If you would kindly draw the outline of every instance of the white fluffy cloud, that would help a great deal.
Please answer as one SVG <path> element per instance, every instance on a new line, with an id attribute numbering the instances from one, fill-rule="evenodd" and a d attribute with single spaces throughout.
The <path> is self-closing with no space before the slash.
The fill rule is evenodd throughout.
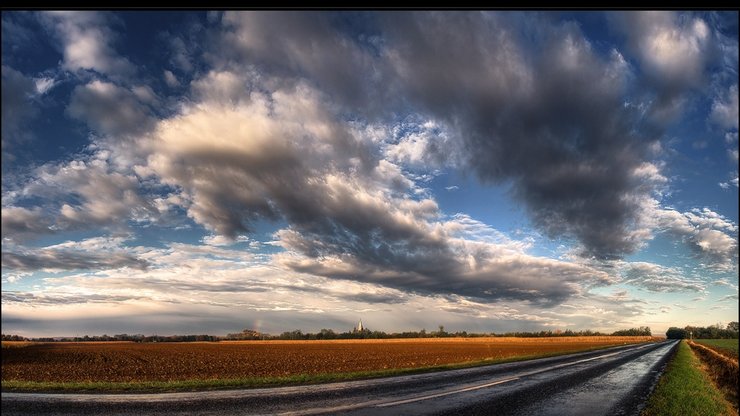
<path id="1" fill-rule="evenodd" d="M 643 99 L 649 103 L 649 112 L 651 119 L 661 124 L 665 124 L 675 121 L 684 110 L 688 101 L 686 93 L 704 86 L 707 81 L 707 73 L 715 48 L 715 34 L 704 19 L 685 12 L 661 11 L 630 11 L 613 15 L 614 26 L 622 32 L 627 39 L 629 51 L 635 56 L 641 70 L 646 75 L 647 97 Z"/>
<path id="2" fill-rule="evenodd" d="M 624 278 L 623 283 L 646 289 L 653 292 L 675 292 L 682 291 L 705 292 L 706 288 L 706 283 L 696 279 L 687 278 L 684 271 L 673 267 L 667 267 L 652 263 L 644 262 L 623 262 L 620 266 L 621 272 Z"/>
<path id="3" fill-rule="evenodd" d="M 63 67 L 69 71 L 86 70 L 93 70 L 115 79 L 125 78 L 135 73 L 135 68 L 131 62 L 117 54 L 111 45 L 115 34 L 110 28 L 113 16 L 104 12 L 74 11 L 41 12 L 40 17 L 41 22 L 57 35 L 60 40 L 64 58 Z"/>
<path id="4" fill-rule="evenodd" d="M 661 78 L 664 83 L 697 86 L 704 76 L 705 66 L 708 62 L 712 36 L 711 30 L 705 21 L 699 17 L 681 16 L 676 12 L 668 11 L 636 11 L 621 14 L 620 19 L 624 29 L 637 53 L 645 70 L 651 73 L 656 80 Z"/>
<path id="5" fill-rule="evenodd" d="M 158 215 L 158 210 L 145 198 L 140 193 L 139 179 L 131 173 L 122 173 L 115 170 L 109 163 L 109 152 L 100 151 L 87 158 L 57 165 L 53 164 L 44 165 L 37 169 L 33 179 L 24 187 L 23 194 L 45 198 L 44 217 L 52 219 L 53 223 L 48 229 L 55 230 L 102 227 L 116 230 L 126 226 L 126 221 L 147 221 Z M 8 221 L 18 221 L 20 214 L 28 214 L 14 211 L 8 214 Z"/>
<path id="6" fill-rule="evenodd" d="M 656 230 L 661 230 L 669 232 L 680 237 L 695 251 L 697 255 L 705 261 L 705 265 L 710 268 L 724 270 L 730 270 L 737 266 L 737 224 L 708 208 L 703 208 L 681 213 L 674 209 L 659 209 L 652 211 L 652 216 Z"/>

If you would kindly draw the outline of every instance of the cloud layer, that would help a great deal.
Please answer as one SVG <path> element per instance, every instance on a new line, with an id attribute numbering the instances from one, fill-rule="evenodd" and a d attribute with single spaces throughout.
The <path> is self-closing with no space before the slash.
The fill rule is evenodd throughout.
<path id="1" fill-rule="evenodd" d="M 331 311 L 334 320 L 349 309 L 335 306 L 343 301 L 379 312 L 386 305 L 413 310 L 415 303 L 441 307 L 448 314 L 556 325 L 567 322 L 617 325 L 616 310 L 631 316 L 667 308 L 640 302 L 630 292 L 710 294 L 713 281 L 737 270 L 737 223 L 718 203 L 668 205 L 682 180 L 673 167 L 682 117 L 701 120 L 707 133 L 727 140 L 690 137 L 699 153 L 721 146 L 734 164 L 712 183 L 717 192 L 737 192 L 737 83 L 718 51 L 734 44 L 708 14 L 626 12 L 598 17 L 615 37 L 606 42 L 577 20 L 530 13 L 427 12 L 373 13 L 224 12 L 161 29 L 154 42 L 166 50 L 149 64 L 126 43 L 131 21 L 114 13 L 62 12 L 4 16 L 4 25 L 31 19 L 44 30 L 59 58 L 55 68 L 40 73 L 3 65 L 3 161 L 35 130 L 28 127 L 44 105 L 62 108 L 56 116 L 85 138 L 86 145 L 67 156 L 28 165 L 3 178 L 2 227 L 4 280 L 14 283 L 51 274 L 46 294 L 24 287 L 3 300 L 21 312 L 23 300 L 44 305 L 120 304 L 132 311 L 147 303 L 194 304 L 198 310 L 234 306 L 256 311 Z M 449 203 L 467 190 L 445 178 L 464 178 L 483 198 L 494 191 L 522 207 L 522 225 L 501 230 L 488 224 L 511 219 L 498 207 L 466 200 L 467 206 Z M 674 261 L 664 263 L 642 255 L 657 244 L 675 244 Z M 330 298 L 327 302 L 281 300 L 269 293 Z M 603 312 L 603 318 L 586 317 L 578 309 Z M 544 316 L 525 313 L 526 305 L 543 311 Z M 516 304 L 516 311 L 494 305 Z"/>

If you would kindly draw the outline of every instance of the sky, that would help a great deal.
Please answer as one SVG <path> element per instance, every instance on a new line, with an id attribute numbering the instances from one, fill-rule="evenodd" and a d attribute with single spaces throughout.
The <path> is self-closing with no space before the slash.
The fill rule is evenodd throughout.
<path id="1" fill-rule="evenodd" d="M 361 319 L 367 328 L 389 332 L 419 330 L 491 332 L 585 329 L 608 331 L 648 325 L 658 335 L 671 326 L 727 324 L 738 317 L 738 11 L 588 12 L 157 11 L 87 12 L 2 11 L 2 331 L 31 337 L 115 334 L 226 334 L 247 328 L 275 334 L 287 331 L 349 330 Z"/>

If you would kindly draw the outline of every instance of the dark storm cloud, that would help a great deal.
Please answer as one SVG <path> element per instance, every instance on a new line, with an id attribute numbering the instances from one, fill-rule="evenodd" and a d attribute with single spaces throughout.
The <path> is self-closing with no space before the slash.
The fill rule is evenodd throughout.
<path id="1" fill-rule="evenodd" d="M 552 24 L 541 18 L 508 19 L 503 15 L 423 13 L 389 18 L 388 55 L 400 81 L 399 85 L 419 107 L 452 126 L 459 138 L 467 168 L 485 182 L 513 181 L 513 194 L 524 202 L 534 222 L 550 236 L 575 237 L 584 247 L 586 255 L 602 258 L 613 258 L 634 251 L 638 244 L 630 229 L 638 220 L 638 201 L 649 194 L 632 175 L 644 159 L 643 140 L 635 131 L 635 116 L 624 104 L 625 84 L 629 75 L 627 65 L 617 51 L 602 56 L 595 51 L 574 23 Z"/>
<path id="2" fill-rule="evenodd" d="M 146 167 L 140 170 L 159 176 L 164 183 L 181 187 L 184 198 L 189 200 L 188 215 L 197 222 L 220 234 L 233 237 L 245 232 L 258 220 L 284 219 L 290 226 L 276 234 L 280 245 L 297 255 L 280 258 L 280 264 L 295 270 L 323 276 L 380 284 L 403 290 L 418 290 L 427 293 L 457 293 L 489 299 L 522 299 L 549 305 L 577 292 L 575 282 L 602 278 L 599 273 L 584 267 L 524 255 L 516 248 L 467 242 L 455 236 L 457 232 L 464 232 L 466 225 L 457 221 L 439 221 L 442 214 L 433 199 L 411 199 L 415 188 L 398 166 L 381 159 L 370 150 L 361 133 L 338 121 L 327 108 L 324 95 L 303 87 L 276 91 L 268 96 L 253 94 L 235 101 L 229 95 L 211 94 L 209 99 L 159 126 L 148 147 L 154 150 Z M 233 75 L 213 77 L 214 86 L 234 83 Z"/>
<path id="3" fill-rule="evenodd" d="M 363 303 L 376 304 L 398 304 L 407 302 L 404 298 L 396 295 L 379 293 L 361 293 L 357 294 L 341 296 L 340 297 L 345 300 Z"/>
<path id="4" fill-rule="evenodd" d="M 315 91 L 299 88 L 293 91 L 275 91 L 268 100 L 255 100 L 244 102 L 233 108 L 223 107 L 223 103 L 210 101 L 202 104 L 189 113 L 162 124 L 152 145 L 156 153 L 149 157 L 149 169 L 168 183 L 184 187 L 192 200 L 188 213 L 192 218 L 221 234 L 231 237 L 250 230 L 252 224 L 261 219 L 275 220 L 285 216 L 290 222 L 304 223 L 325 218 L 328 201 L 321 199 L 331 191 L 324 177 L 338 171 L 345 172 L 351 168 L 369 175 L 371 181 L 379 162 L 349 129 L 332 118 L 321 103 Z M 233 83 L 232 77 L 219 77 L 210 84 L 216 89 L 222 83 Z"/>
<path id="5" fill-rule="evenodd" d="M 470 255 L 462 252 L 441 257 L 435 253 L 426 253 L 413 249 L 405 253 L 397 253 L 379 264 L 361 260 L 365 252 L 328 257 L 295 259 L 288 256 L 277 259 L 280 263 L 299 272 L 339 279 L 345 279 L 378 284 L 424 295 L 433 294 L 454 294 L 486 302 L 507 300 L 528 301 L 543 307 L 551 307 L 580 292 L 579 285 L 587 281 L 596 281 L 603 277 L 598 272 L 581 266 L 528 256 L 496 256 L 495 252 L 486 254 L 474 268 L 460 259 Z M 410 258 L 416 260 L 418 264 L 404 267 L 404 261 Z M 423 263 L 443 266 L 438 270 L 433 270 Z"/>
<path id="6" fill-rule="evenodd" d="M 106 254 L 80 252 L 68 250 L 40 249 L 30 249 L 18 252 L 2 251 L 2 267 L 15 271 L 58 270 L 100 270 L 127 267 L 143 270 L 149 265 L 146 261 L 125 253 L 104 253 Z"/>
<path id="7" fill-rule="evenodd" d="M 279 263 L 296 271 L 427 293 L 453 293 L 487 300 L 514 299 L 552 305 L 579 292 L 578 282 L 604 280 L 603 274 L 585 266 L 537 258 L 503 245 L 477 243 L 460 238 L 453 229 L 465 228 L 461 223 L 440 220 L 441 213 L 433 200 L 412 198 L 414 186 L 399 167 L 382 159 L 363 134 L 336 114 L 334 98 L 353 100 L 333 93 L 332 80 L 353 74 L 355 83 L 365 86 L 366 64 L 331 78 L 314 79 L 327 62 L 365 60 L 369 57 L 324 17 L 306 23 L 306 16 L 243 14 L 223 17 L 229 26 L 226 42 L 261 65 L 260 69 L 235 72 L 227 68 L 209 73 L 193 84 L 203 101 L 159 125 L 146 148 L 152 150 L 145 171 L 183 190 L 189 217 L 217 233 L 234 238 L 260 220 L 287 220 L 289 227 L 277 233 L 280 245 L 297 255 L 277 256 Z M 636 221 L 632 199 L 644 196 L 634 188 L 632 173 L 641 164 L 639 147 L 620 111 L 625 65 L 616 51 L 607 57 L 596 56 L 575 26 L 548 27 L 539 34 L 546 46 L 539 51 L 521 43 L 516 32 L 497 27 L 495 18 L 478 14 L 457 14 L 446 18 L 443 27 L 437 15 L 400 15 L 385 27 L 384 49 L 377 51 L 372 68 L 379 70 L 398 99 L 447 124 L 455 133 L 465 156 L 466 167 L 486 181 L 514 180 L 516 195 L 526 201 L 537 224 L 552 234 L 579 238 L 589 256 L 612 257 L 631 251 L 636 243 L 627 226 Z M 289 30 L 279 38 L 269 36 L 279 19 L 285 19 Z M 274 49 L 264 40 L 274 38 L 282 45 Z M 293 77 L 293 83 L 274 82 L 281 77 Z M 314 50 L 324 55 L 319 59 L 307 53 Z M 235 85 L 244 93 L 232 94 Z M 265 15 L 265 22 L 251 21 Z"/>
<path id="8" fill-rule="evenodd" d="M 632 174 L 645 160 L 644 147 L 649 138 L 641 137 L 634 108 L 625 105 L 626 87 L 631 70 L 618 51 L 596 52 L 574 23 L 552 23 L 547 17 L 466 12 L 462 13 L 389 13 L 364 19 L 371 23 L 351 32 L 324 15 L 297 15 L 245 13 L 226 16 L 230 26 L 226 44 L 246 54 L 268 71 L 281 71 L 290 76 L 308 78 L 350 107 L 360 97 L 367 108 L 385 107 L 387 118 L 400 112 L 416 111 L 443 123 L 456 140 L 428 140 L 425 151 L 444 158 L 487 183 L 513 183 L 513 194 L 524 202 L 535 224 L 552 237 L 574 238 L 582 244 L 584 255 L 612 259 L 634 251 L 643 240 L 636 233 L 640 201 L 650 196 L 651 187 Z M 291 28 L 279 37 L 271 36 L 278 26 Z M 347 89 L 360 92 L 350 97 L 334 92 Z M 265 39 L 279 39 L 280 47 L 275 47 Z M 387 96 L 379 97 L 374 90 L 386 91 Z M 373 39 L 366 46 L 359 39 Z"/>

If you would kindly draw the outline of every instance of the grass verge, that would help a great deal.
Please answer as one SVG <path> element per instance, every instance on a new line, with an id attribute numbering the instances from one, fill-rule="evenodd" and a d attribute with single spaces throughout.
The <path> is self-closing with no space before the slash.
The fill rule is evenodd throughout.
<path id="1" fill-rule="evenodd" d="M 184 380 L 160 381 L 113 382 L 96 381 L 74 382 L 42 382 L 15 380 L 2 380 L 2 392 L 66 393 L 153 393 L 251 388 L 272 387 L 302 385 L 357 380 L 426 373 L 537 359 L 569 354 L 594 351 L 621 345 L 611 345 L 595 347 L 577 351 L 553 352 L 514 357 L 481 360 L 452 364 L 448 364 L 416 368 L 407 368 L 341 373 L 309 374 L 294 375 L 281 377 L 250 377 L 230 379 Z"/>
<path id="2" fill-rule="evenodd" d="M 699 416 L 736 415 L 737 413 L 719 390 L 714 385 L 708 375 L 702 370 L 700 361 L 692 352 L 685 340 L 680 343 L 676 352 L 650 398 L 642 416 L 674 416 L 695 415 Z"/>
<path id="3" fill-rule="evenodd" d="M 704 369 L 718 388 L 724 393 L 726 399 L 737 409 L 738 407 L 738 379 L 739 371 L 737 359 L 728 358 L 727 356 L 701 344 L 693 343 L 689 340 L 689 345 L 694 353 L 701 361 Z"/>

